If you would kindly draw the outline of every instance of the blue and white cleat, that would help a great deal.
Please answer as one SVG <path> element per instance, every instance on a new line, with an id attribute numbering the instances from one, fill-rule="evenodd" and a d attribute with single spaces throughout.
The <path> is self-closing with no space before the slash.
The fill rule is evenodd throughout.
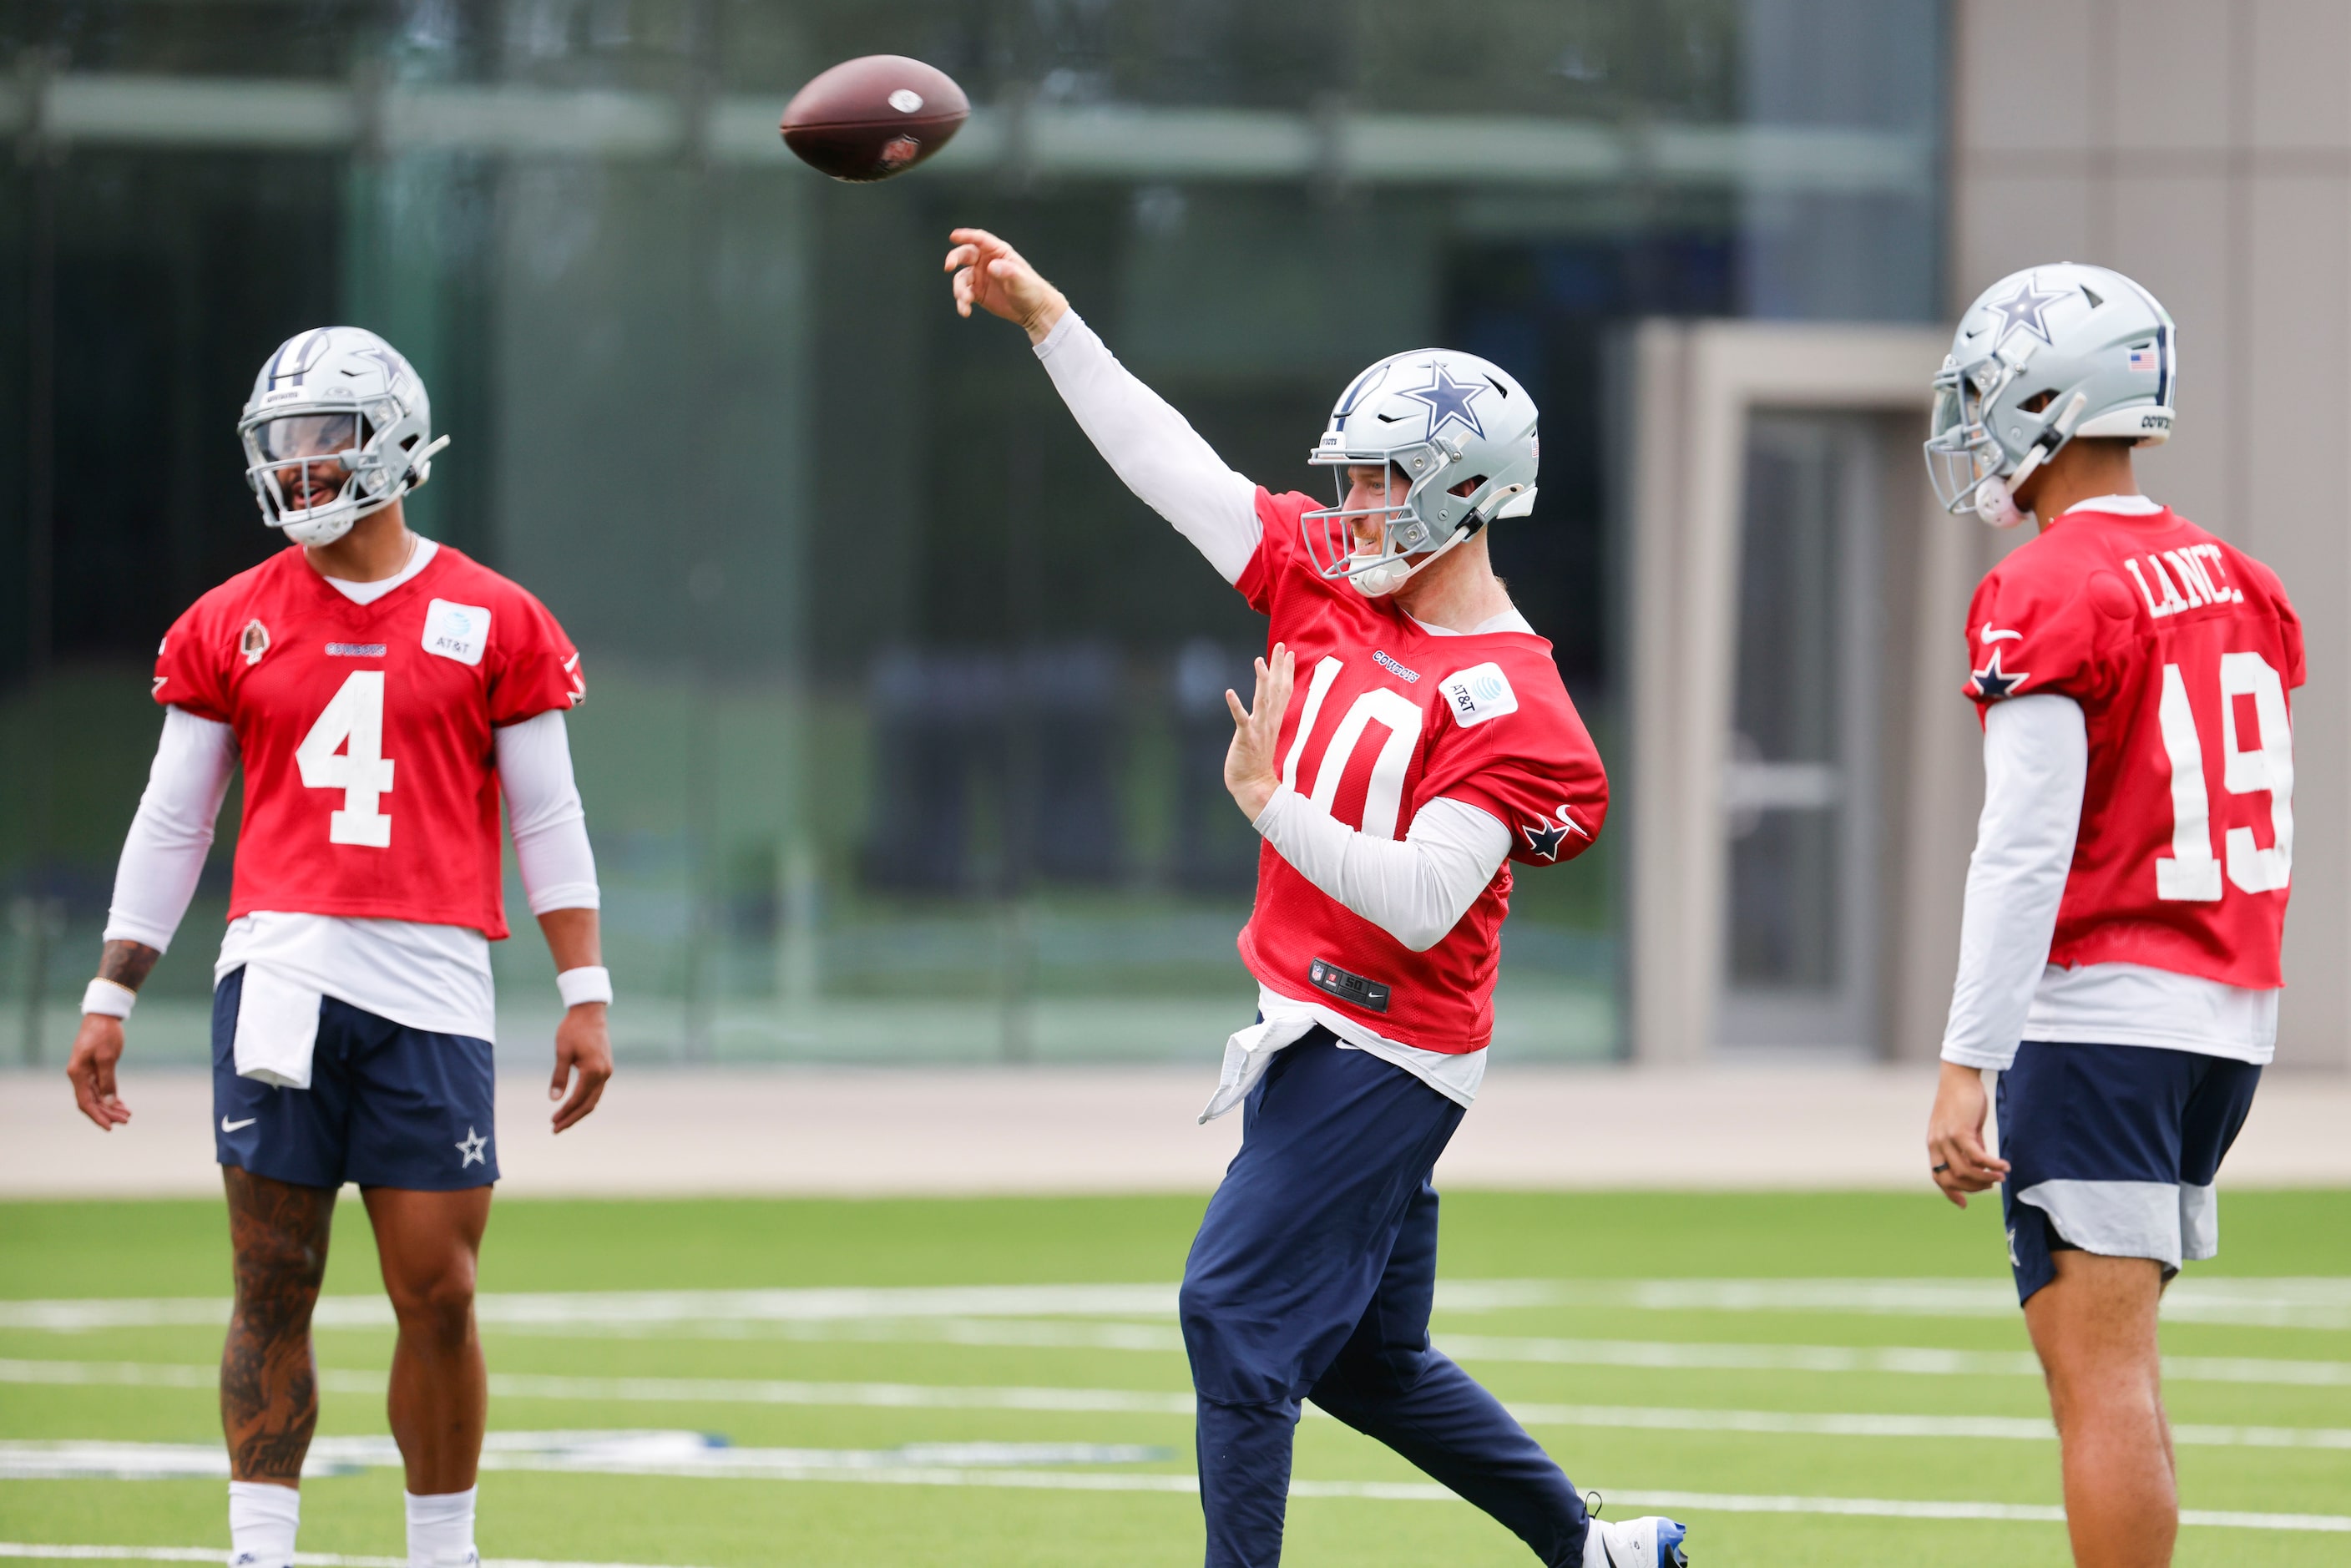
<path id="1" fill-rule="evenodd" d="M 1622 1521 L 1606 1521 L 1592 1517 L 1585 1544 L 1583 1568 L 1687 1568 L 1687 1561 L 1684 1544 L 1687 1531 L 1683 1523 L 1659 1516 L 1648 1516 Z"/>

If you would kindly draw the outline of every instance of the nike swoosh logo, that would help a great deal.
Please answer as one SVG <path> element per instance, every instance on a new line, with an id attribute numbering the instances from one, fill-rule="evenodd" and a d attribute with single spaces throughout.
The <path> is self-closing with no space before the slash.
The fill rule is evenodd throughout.
<path id="1" fill-rule="evenodd" d="M 1980 633 L 1980 641 L 1988 643 L 2006 640 L 2021 640 L 2022 632 L 2012 630 L 1996 629 L 1989 621 L 1983 624 Z"/>
<path id="2" fill-rule="evenodd" d="M 231 1133 L 253 1124 L 257 1121 L 257 1117 L 248 1118 L 243 1120 L 233 1122 L 225 1117 L 221 1121 L 220 1126 L 223 1133 Z"/>

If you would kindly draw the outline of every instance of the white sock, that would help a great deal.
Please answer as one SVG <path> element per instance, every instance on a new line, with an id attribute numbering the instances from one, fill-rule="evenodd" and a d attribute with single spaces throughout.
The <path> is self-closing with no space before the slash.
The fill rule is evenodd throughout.
<path id="1" fill-rule="evenodd" d="M 295 1552 L 299 1513 L 299 1491 L 281 1484 L 232 1481 L 228 1485 L 232 1548 L 228 1562 L 232 1568 L 290 1568 Z"/>
<path id="2" fill-rule="evenodd" d="M 478 1563 L 473 1541 L 477 1488 L 455 1493 L 425 1495 L 405 1494 L 408 1552 L 412 1568 L 460 1568 Z"/>

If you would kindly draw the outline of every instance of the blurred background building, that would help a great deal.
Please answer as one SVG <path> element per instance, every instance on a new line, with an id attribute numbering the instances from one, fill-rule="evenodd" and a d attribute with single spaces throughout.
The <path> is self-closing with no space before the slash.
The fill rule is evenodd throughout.
<path id="1" fill-rule="evenodd" d="M 256 365 L 289 332 L 332 319 L 377 329 L 416 361 L 454 444 L 410 517 L 538 591 L 583 647 L 591 698 L 570 727 L 601 869 L 623 1060 L 908 1061 L 1206 1059 L 1251 1006 L 1230 940 L 1247 911 L 1256 841 L 1222 792 L 1223 706 L 1264 625 L 1093 456 L 1013 329 L 954 317 L 938 267 L 950 226 L 977 223 L 1012 238 L 1236 466 L 1277 490 L 1314 486 L 1302 457 L 1343 380 L 1382 353 L 1442 340 L 1504 363 L 1543 404 L 1545 475 L 1536 516 L 1495 534 L 1496 559 L 1611 759 L 1618 812 L 1595 852 L 1520 880 L 1498 1002 L 1498 1044 L 1520 1059 L 1930 1056 L 1949 978 L 1978 786 L 1958 619 L 1995 541 L 1928 510 L 1916 447 L 1946 317 L 2006 269 L 2059 256 L 2121 266 L 2167 299 L 2188 343 L 2180 438 L 2147 465 L 2149 486 L 2278 566 L 2314 624 L 2302 720 L 2287 1059 L 2349 1062 L 2342 694 L 2351 187 L 2351 16 L 2329 0 L 1458 0 L 1439 11 L 1401 0 L 0 0 L 0 1051 L 59 1059 L 159 720 L 146 695 L 149 651 L 186 601 L 274 548 L 240 482 L 233 424 Z M 784 99 L 816 69 L 871 51 L 918 55 L 961 79 L 979 108 L 956 143 L 910 177 L 837 186 L 789 159 L 774 130 Z M 196 907 L 141 1004 L 139 1051 L 200 1061 L 235 800 Z M 506 1046 L 538 1050 L 556 1007 L 545 951 L 528 932 L 498 952 Z"/>

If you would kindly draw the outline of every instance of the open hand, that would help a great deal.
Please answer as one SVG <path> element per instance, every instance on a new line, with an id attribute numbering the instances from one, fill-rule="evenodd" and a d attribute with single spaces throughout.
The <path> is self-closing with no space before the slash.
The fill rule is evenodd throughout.
<path id="1" fill-rule="evenodd" d="M 1024 327 L 1032 344 L 1040 342 L 1069 309 L 1067 299 L 1008 244 L 984 229 L 958 227 L 950 233 L 953 246 L 945 258 L 945 269 L 953 275 L 951 286 L 958 315 L 968 318 L 975 304 L 987 312 Z"/>
<path id="2" fill-rule="evenodd" d="M 1942 1065 L 1938 1092 L 1930 1116 L 1928 1141 L 1932 1179 L 1952 1203 L 1964 1210 L 1968 1194 L 1982 1192 L 1999 1184 L 2011 1169 L 2008 1162 L 1990 1155 L 1982 1135 L 1990 1105 L 1979 1070 L 1946 1061 Z"/>
<path id="3" fill-rule="evenodd" d="M 67 1071 L 78 1109 L 105 1132 L 128 1122 L 132 1114 L 117 1093 L 116 1066 L 125 1046 L 122 1019 L 104 1014 L 84 1014 L 73 1044 Z"/>
<path id="4" fill-rule="evenodd" d="M 568 1009 L 556 1032 L 555 1066 L 549 1098 L 562 1101 L 553 1115 L 553 1131 L 560 1134 L 594 1111 L 613 1071 L 606 1003 L 584 1002 Z M 565 1098 L 567 1083 L 571 1092 Z"/>
<path id="5" fill-rule="evenodd" d="M 1237 727 L 1223 768 L 1226 786 L 1246 816 L 1254 822 L 1280 784 L 1275 753 L 1294 681 L 1294 655 L 1283 643 L 1276 643 L 1270 656 L 1255 660 L 1256 684 L 1253 708 L 1244 708 L 1238 695 L 1229 689 L 1224 694 Z"/>

